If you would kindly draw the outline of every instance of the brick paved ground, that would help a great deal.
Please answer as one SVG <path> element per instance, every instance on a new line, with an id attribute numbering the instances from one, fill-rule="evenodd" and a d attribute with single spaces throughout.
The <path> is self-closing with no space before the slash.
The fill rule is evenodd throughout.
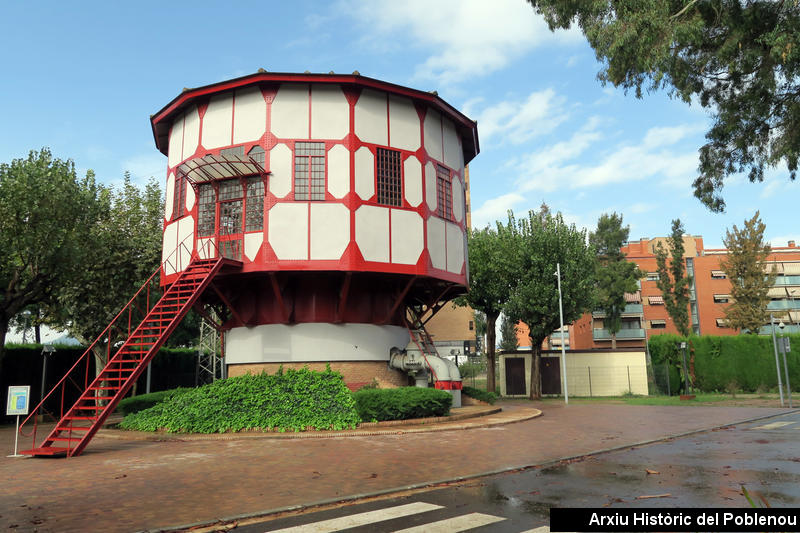
<path id="1" fill-rule="evenodd" d="M 664 407 L 613 405 L 562 405 L 503 402 L 504 412 L 493 417 L 523 415 L 532 405 L 541 409 L 544 416 L 511 424 L 463 430 L 416 433 L 402 432 L 373 436 L 306 439 L 242 438 L 160 442 L 96 437 L 81 457 L 66 459 L 0 459 L 0 524 L 14 531 L 130 531 L 175 526 L 395 488 L 545 462 L 605 449 L 787 412 L 781 409 L 720 407 Z M 10 454 L 13 449 L 13 428 L 0 428 L 0 446 Z"/>

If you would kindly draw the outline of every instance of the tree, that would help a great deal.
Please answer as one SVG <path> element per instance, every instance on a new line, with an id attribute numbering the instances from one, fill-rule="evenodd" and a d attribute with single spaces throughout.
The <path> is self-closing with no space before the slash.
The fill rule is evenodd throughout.
<path id="1" fill-rule="evenodd" d="M 667 312 L 672 319 L 680 335 L 686 337 L 690 334 L 688 309 L 689 303 L 689 288 L 692 278 L 686 275 L 686 270 L 684 260 L 683 226 L 679 219 L 674 219 L 672 223 L 672 232 L 669 238 L 669 267 L 667 263 L 667 250 L 660 241 L 655 248 L 658 276 L 657 287 L 661 290 Z"/>
<path id="2" fill-rule="evenodd" d="M 759 330 L 769 319 L 767 305 L 770 300 L 767 294 L 769 289 L 774 283 L 776 275 L 775 270 L 766 270 L 766 259 L 772 248 L 764 240 L 765 224 L 760 220 L 758 210 L 751 219 L 745 221 L 741 231 L 735 224 L 732 231 L 727 230 L 724 240 L 728 253 L 721 265 L 730 280 L 732 301 L 724 311 L 729 326 L 751 334 L 758 334 Z"/>
<path id="3" fill-rule="evenodd" d="M 540 368 L 541 346 L 546 337 L 560 327 L 558 281 L 556 275 L 556 265 L 560 263 L 564 323 L 571 323 L 592 306 L 593 297 L 593 275 L 595 268 L 595 255 L 593 249 L 588 245 L 586 232 L 564 222 L 560 213 L 553 215 L 547 209 L 538 212 L 530 211 L 527 217 L 520 220 L 510 217 L 509 226 L 513 229 L 516 253 L 514 287 L 504 311 L 513 322 L 522 321 L 529 327 L 533 359 L 531 367 L 530 394 L 531 399 L 541 399 L 541 373 Z"/>
<path id="4" fill-rule="evenodd" d="M 637 280 L 641 278 L 642 274 L 636 264 L 627 261 L 621 250 L 622 244 L 628 240 L 629 232 L 629 226 L 622 227 L 623 215 L 611 214 L 604 214 L 599 218 L 596 231 L 589 234 L 589 242 L 596 249 L 597 261 L 594 275 L 595 283 L 595 307 L 604 313 L 603 323 L 605 328 L 611 335 L 612 349 L 616 349 L 616 334 L 620 331 L 622 323 L 621 318 L 626 306 L 625 293 L 634 293 L 637 289 Z"/>
<path id="5" fill-rule="evenodd" d="M 504 351 L 513 351 L 517 349 L 519 345 L 518 346 L 516 323 L 509 319 L 507 315 L 503 315 L 501 322 L 501 335 L 500 348 Z"/>
<path id="6" fill-rule="evenodd" d="M 56 292 L 63 282 L 76 271 L 85 268 L 83 249 L 93 213 L 97 190 L 91 170 L 82 180 L 77 178 L 73 161 L 54 158 L 47 147 L 38 151 L 31 151 L 26 159 L 15 159 L 9 164 L 0 164 L 0 241 L 2 245 L 0 256 L 0 363 L 10 320 L 27 306 L 54 304 Z"/>
<path id="7" fill-rule="evenodd" d="M 694 182 L 695 196 L 713 211 L 724 211 L 725 203 L 721 195 L 724 179 L 731 174 L 747 172 L 751 182 L 762 181 L 765 169 L 785 162 L 791 179 L 795 180 L 800 153 L 800 3 L 796 1 L 750 0 L 669 0 L 646 2 L 631 0 L 593 0 L 582 2 L 555 0 L 527 0 L 543 16 L 552 30 L 578 24 L 603 66 L 598 76 L 603 83 L 609 82 L 626 90 L 634 89 L 637 98 L 642 97 L 642 90 L 668 89 L 671 95 L 687 102 L 696 101 L 713 115 L 714 123 L 706 135 L 707 142 L 700 150 L 699 175 Z"/>
<path id="8" fill-rule="evenodd" d="M 485 315 L 486 319 L 487 389 L 490 393 L 495 391 L 495 366 L 496 322 L 511 292 L 514 257 L 514 248 L 511 238 L 512 232 L 510 226 L 505 226 L 498 222 L 495 229 L 488 227 L 481 230 L 471 230 L 468 237 L 470 284 L 470 291 L 457 301 L 461 304 L 466 304 Z"/>

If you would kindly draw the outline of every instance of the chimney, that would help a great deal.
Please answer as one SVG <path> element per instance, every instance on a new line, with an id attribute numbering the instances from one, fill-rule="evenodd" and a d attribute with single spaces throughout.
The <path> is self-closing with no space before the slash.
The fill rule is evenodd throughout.
<path id="1" fill-rule="evenodd" d="M 795 241 L 793 240 L 789 240 L 788 243 L 788 247 L 793 248 L 795 247 Z"/>

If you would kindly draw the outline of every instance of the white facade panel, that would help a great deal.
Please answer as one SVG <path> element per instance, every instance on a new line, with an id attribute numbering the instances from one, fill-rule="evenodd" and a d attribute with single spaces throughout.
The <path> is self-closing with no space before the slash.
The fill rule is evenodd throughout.
<path id="1" fill-rule="evenodd" d="M 428 156 L 441 162 L 443 161 L 441 118 L 441 114 L 433 109 L 429 107 L 425 117 L 424 126 L 425 146 Z"/>
<path id="2" fill-rule="evenodd" d="M 420 138 L 421 132 L 419 116 L 413 103 L 410 99 L 392 96 L 390 96 L 389 101 L 390 141 L 392 147 L 415 152 L 420 148 Z"/>
<path id="3" fill-rule="evenodd" d="M 444 157 L 443 161 L 445 165 L 459 172 L 463 166 L 463 154 L 461 148 L 459 139 L 454 124 L 448 119 L 442 119 Z"/>
<path id="4" fill-rule="evenodd" d="M 268 236 L 269 242 L 279 259 L 286 260 L 308 260 L 308 203 L 280 203 L 273 206 L 269 212 L 269 223 Z"/>
<path id="5" fill-rule="evenodd" d="M 350 242 L 350 212 L 346 205 L 335 203 L 311 203 L 311 242 L 310 251 L 312 260 L 339 260 Z"/>
<path id="6" fill-rule="evenodd" d="M 365 89 L 360 96 L 355 106 L 354 115 L 354 129 L 355 133 L 362 142 L 373 143 L 383 145 L 388 145 L 387 102 L 386 94 L 381 92 Z"/>
<path id="7" fill-rule="evenodd" d="M 331 86 L 316 85 L 312 87 L 311 104 L 311 130 L 310 139 L 333 139 L 338 140 L 344 138 L 349 132 L 349 105 L 341 89 L 338 85 Z"/>
<path id="8" fill-rule="evenodd" d="M 259 87 L 253 87 L 251 88 L 244 89 L 235 91 L 234 116 L 233 144 L 237 144 L 256 141 L 264 135 L 266 127 L 266 103 Z"/>
<path id="9" fill-rule="evenodd" d="M 210 238 L 199 238 L 197 244 L 197 251 L 199 259 L 210 259 L 216 257 L 216 250 L 214 246 L 214 237 Z"/>
<path id="10" fill-rule="evenodd" d="M 194 244 L 193 240 L 194 224 L 194 218 L 191 216 L 186 216 L 177 221 L 177 240 L 178 244 L 177 261 L 177 269 L 180 271 L 184 270 L 189 264 Z"/>
<path id="11" fill-rule="evenodd" d="M 229 92 L 224 94 L 212 97 L 209 104 L 203 119 L 202 134 L 202 144 L 207 149 L 213 149 L 218 148 L 232 144 L 233 99 L 233 94 Z"/>
<path id="12" fill-rule="evenodd" d="M 391 212 L 391 255 L 392 263 L 404 264 L 408 264 L 412 265 L 417 263 L 424 247 L 423 219 L 417 212 L 394 209 Z"/>
<path id="13" fill-rule="evenodd" d="M 269 169 L 271 173 L 268 179 L 269 191 L 278 198 L 283 198 L 292 191 L 292 151 L 286 144 L 277 144 L 270 150 Z"/>
<path id="14" fill-rule="evenodd" d="M 169 137 L 168 152 L 168 163 L 169 167 L 173 167 L 181 162 L 182 152 L 184 119 L 183 115 L 179 115 L 173 122 Z"/>
<path id="15" fill-rule="evenodd" d="M 336 144 L 328 152 L 328 192 L 337 199 L 343 198 L 350 190 L 350 151 L 343 145 Z"/>
<path id="16" fill-rule="evenodd" d="M 433 163 L 428 162 L 425 167 L 425 188 L 426 202 L 430 210 L 435 212 L 437 208 L 437 196 L 436 179 L 437 181 L 436 173 L 436 169 Z"/>
<path id="17" fill-rule="evenodd" d="M 186 212 L 190 211 L 194 207 L 196 196 L 194 189 L 188 182 L 186 185 L 185 204 L 185 208 Z"/>
<path id="18" fill-rule="evenodd" d="M 167 179 L 165 193 L 165 219 L 170 220 L 172 216 L 174 199 L 175 177 L 174 173 L 170 172 Z"/>
<path id="19" fill-rule="evenodd" d="M 404 192 L 406 201 L 413 207 L 417 207 L 422 202 L 422 168 L 420 163 L 416 156 L 409 156 L 404 162 Z"/>
<path id="20" fill-rule="evenodd" d="M 277 93 L 271 107 L 271 128 L 274 135 L 279 138 L 305 139 L 309 138 L 309 103 L 308 98 L 309 90 L 306 84 L 282 84 Z"/>
<path id="21" fill-rule="evenodd" d="M 177 244 L 177 235 L 178 223 L 174 222 L 165 227 L 163 235 L 162 248 L 162 257 L 161 261 L 166 275 L 174 274 L 178 271 L 177 266 L 176 252 Z"/>
<path id="22" fill-rule="evenodd" d="M 460 179 L 454 176 L 452 180 L 452 205 L 453 215 L 456 221 L 460 222 L 464 214 L 465 204 L 465 198 L 462 185 Z"/>
<path id="23" fill-rule="evenodd" d="M 435 217 L 430 217 L 427 221 L 427 247 L 433 267 L 442 270 L 446 270 L 446 256 L 445 233 L 445 223 L 442 219 Z"/>
<path id="24" fill-rule="evenodd" d="M 389 262 L 389 209 L 382 207 L 363 205 L 355 212 L 355 237 L 362 255 L 366 261 Z"/>
<path id="25" fill-rule="evenodd" d="M 457 225 L 452 223 L 446 222 L 447 260 L 447 270 L 452 273 L 456 274 L 460 273 L 464 264 L 465 255 L 464 252 L 464 236 L 461 228 Z"/>
<path id="26" fill-rule="evenodd" d="M 374 157 L 369 148 L 363 146 L 355 152 L 355 188 L 356 192 L 362 200 L 369 200 L 375 193 L 375 168 Z"/>
<path id="27" fill-rule="evenodd" d="M 182 161 L 191 158 L 197 150 L 199 141 L 200 127 L 200 118 L 196 106 L 193 106 L 188 109 L 185 115 L 184 130 L 184 136 L 182 152 Z"/>
<path id="28" fill-rule="evenodd" d="M 248 233 L 244 235 L 244 254 L 250 261 L 254 261 L 263 242 L 264 232 L 257 232 L 255 233 Z"/>
<path id="29" fill-rule="evenodd" d="M 408 331 L 404 327 L 389 325 L 357 324 L 304 323 L 302 324 L 271 324 L 248 327 L 233 328 L 225 335 L 226 343 L 226 364 L 285 362 L 348 361 L 388 361 L 391 347 L 405 347 L 409 341 Z"/>

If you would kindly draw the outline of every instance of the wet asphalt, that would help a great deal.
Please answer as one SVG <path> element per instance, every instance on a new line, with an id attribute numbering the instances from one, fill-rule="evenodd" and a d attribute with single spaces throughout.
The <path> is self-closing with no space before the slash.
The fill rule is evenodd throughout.
<path id="1" fill-rule="evenodd" d="M 562 463 L 478 479 L 460 484 L 405 496 L 304 514 L 235 528 L 236 532 L 259 532 L 270 531 L 419 502 L 442 506 L 437 509 L 401 518 L 366 524 L 347 531 L 394 531 L 415 526 L 427 529 L 432 523 L 475 513 L 496 517 L 498 521 L 469 531 L 521 532 L 548 525 L 550 507 L 599 507 L 620 508 L 643 507 L 675 508 L 692 507 L 749 507 L 742 486 L 756 499 L 762 498 L 774 507 L 800 506 L 800 413 L 794 412 L 783 416 L 702 433 L 639 447 L 634 447 Z"/>

